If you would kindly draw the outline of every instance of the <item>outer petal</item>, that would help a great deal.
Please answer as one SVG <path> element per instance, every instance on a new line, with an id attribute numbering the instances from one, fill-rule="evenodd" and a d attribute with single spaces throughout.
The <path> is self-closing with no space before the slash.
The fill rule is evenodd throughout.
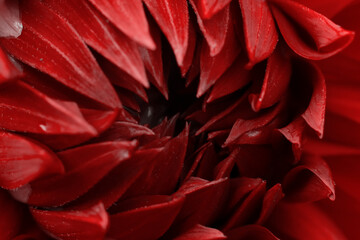
<path id="1" fill-rule="evenodd" d="M 137 46 L 134 42 L 115 28 L 108 22 L 106 18 L 102 15 L 86 0 L 80 0 L 76 1 L 66 0 L 59 1 L 55 0 L 47 0 L 43 2 L 68 20 L 88 45 L 93 48 L 145 86 L 148 87 L 149 85 L 146 78 L 145 71 Z M 136 1 L 132 1 L 122 1 L 125 5 Z M 124 19 L 120 22 L 123 23 Z"/>
<path id="2" fill-rule="evenodd" d="M 257 0 L 239 0 L 241 10 L 243 19 L 245 40 L 249 61 L 249 67 L 250 67 L 263 60 L 269 57 L 275 48 L 278 40 L 278 36 L 277 31 L 274 20 L 269 7 L 267 1 Z"/>
<path id="3" fill-rule="evenodd" d="M 104 207 L 101 203 L 91 207 L 87 209 L 74 211 L 55 211 L 41 210 L 33 208 L 30 209 L 32 215 L 38 224 L 51 236 L 57 239 L 68 240 L 86 240 L 90 239 L 99 240 L 104 239 L 105 234 L 109 223 L 108 216 Z"/>
<path id="4" fill-rule="evenodd" d="M 4 188 L 11 189 L 19 187 L 26 184 L 35 179 L 54 174 L 59 174 L 64 172 L 64 168 L 60 160 L 54 154 L 44 147 L 34 142 L 22 137 L 6 132 L 0 132 L 0 186 Z"/>
<path id="5" fill-rule="evenodd" d="M 60 157 L 64 164 L 66 170 L 65 174 L 37 181 L 12 191 L 12 195 L 18 200 L 32 205 L 49 206 L 59 206 L 64 204 L 77 198 L 85 193 L 113 169 L 121 163 L 129 158 L 135 146 L 133 142 L 106 142 L 103 143 L 88 145 L 69 150 L 59 153 Z"/>
<path id="6" fill-rule="evenodd" d="M 18 5 L 18 0 L 6 1 L 8 0 L 1 0 L 0 3 L 0 37 L 16 37 L 20 36 L 21 32 L 22 32 L 23 26 L 20 19 L 20 15 Z"/>
<path id="7" fill-rule="evenodd" d="M 164 33 L 173 49 L 178 65 L 182 67 L 188 45 L 189 17 L 187 2 L 186 0 L 169 1 L 167 0 L 143 0 L 151 13 Z"/>
<path id="8" fill-rule="evenodd" d="M 27 84 L 19 81 L 12 83 L 0 89 L 0 112 L 2 116 L 0 123 L 0 127 L 12 130 L 26 132 L 45 134 L 85 134 L 93 136 L 97 133 L 93 127 L 87 123 L 76 104 L 72 102 L 67 102 L 53 99 L 38 91 Z"/>
<path id="9" fill-rule="evenodd" d="M 156 47 L 150 35 L 148 25 L 142 4 L 141 0 L 124 1 L 112 0 L 88 0 L 91 2 L 118 28 L 122 31 L 132 39 L 144 46 L 150 49 L 155 49 Z"/>
<path id="10" fill-rule="evenodd" d="M 283 184 L 287 199 L 293 201 L 298 202 L 315 201 L 323 199 L 328 197 L 331 200 L 335 201 L 335 186 L 330 169 L 326 162 L 320 157 L 312 156 L 303 156 L 299 166 L 291 170 L 285 177 Z"/>
<path id="11" fill-rule="evenodd" d="M 24 25 L 24 29 L 21 36 L 15 39 L 0 39 L 1 44 L 5 47 L 6 50 L 20 60 L 50 75 L 65 85 L 90 98 L 112 108 L 120 107 L 120 104 L 116 94 L 110 83 L 101 70 L 89 50 L 69 23 L 38 1 L 21 1 L 22 19 Z"/>
<path id="12" fill-rule="evenodd" d="M 316 60 L 327 58 L 341 51 L 350 44 L 354 37 L 354 33 L 346 30 L 337 25 L 324 16 L 302 5 L 292 1 L 278 0 L 271 0 L 271 8 L 281 33 L 287 43 L 296 53 L 305 58 Z M 303 40 L 309 37 L 314 44 L 308 42 Z"/>
<path id="13" fill-rule="evenodd" d="M 281 239 L 304 239 L 321 240 L 325 239 L 338 240 L 344 240 L 346 239 L 339 228 L 326 215 L 313 205 L 309 204 L 281 204 L 276 209 L 269 220 L 267 224 L 272 232 Z"/>
<path id="14" fill-rule="evenodd" d="M 111 226 L 108 235 L 110 237 L 120 239 L 134 240 L 141 239 L 157 239 L 163 235 L 172 223 L 183 205 L 184 200 L 184 196 L 175 196 L 173 197 L 156 195 L 158 196 L 145 196 L 134 199 L 130 199 L 124 202 L 119 204 L 118 208 L 122 208 L 122 212 L 112 215 L 111 216 Z"/>

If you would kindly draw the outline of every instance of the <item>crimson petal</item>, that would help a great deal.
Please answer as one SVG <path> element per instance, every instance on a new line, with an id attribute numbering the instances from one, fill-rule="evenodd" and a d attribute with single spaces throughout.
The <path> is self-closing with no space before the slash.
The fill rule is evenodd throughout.
<path id="1" fill-rule="evenodd" d="M 65 17 L 76 30 L 84 40 L 86 43 L 130 75 L 145 86 L 148 87 L 149 85 L 146 78 L 145 71 L 140 55 L 137 48 L 137 45 L 111 25 L 105 17 L 98 12 L 87 0 L 82 0 L 74 1 L 68 0 L 64 1 L 50 0 L 42 1 L 61 15 Z"/>
<path id="2" fill-rule="evenodd" d="M 156 195 L 154 196 L 144 196 L 133 199 L 131 199 L 119 204 L 118 208 L 123 208 L 122 212 L 112 215 L 111 216 L 111 226 L 109 230 L 108 236 L 113 238 L 130 240 L 145 239 L 157 239 L 163 235 L 170 226 L 180 210 L 184 201 L 184 197 L 180 195 L 172 197 L 166 196 Z M 154 225 L 155 221 L 157 224 Z"/>
<path id="3" fill-rule="evenodd" d="M 42 206 L 59 206 L 75 199 L 87 192 L 93 186 L 114 168 L 130 157 L 135 146 L 135 142 L 105 142 L 103 143 L 88 145 L 68 150 L 58 154 L 60 158 L 63 162 L 66 170 L 65 174 L 41 180 L 36 181 L 15 190 L 10 193 L 19 201 L 33 205 Z"/>
<path id="4" fill-rule="evenodd" d="M 68 240 L 75 240 L 73 239 L 82 240 L 95 239 L 97 240 L 104 239 L 109 222 L 108 216 L 104 207 L 103 204 L 100 203 L 87 209 L 82 210 L 62 211 L 55 211 L 41 210 L 33 208 L 30 208 L 31 213 L 39 226 L 44 230 L 51 236 L 57 239 Z"/>
<path id="5" fill-rule="evenodd" d="M 151 37 L 147 21 L 141 0 L 122 1 L 112 0 L 89 0 L 92 4 L 98 8 L 114 25 L 128 36 L 135 41 L 148 48 L 154 50 L 156 46 Z"/>
<path id="6" fill-rule="evenodd" d="M 0 70 L 1 68 L 0 75 L 0 84 L 1 84 L 10 80 L 12 80 L 21 76 L 22 74 L 22 72 L 19 66 L 5 53 L 1 47 L 0 48 Z"/>
<path id="7" fill-rule="evenodd" d="M 188 45 L 189 29 L 189 16 L 187 2 L 186 0 L 169 1 L 167 0 L 144 0 L 144 1 L 150 12 L 157 22 L 161 29 L 164 33 L 173 49 L 178 65 L 182 67 L 186 53 Z"/>
<path id="8" fill-rule="evenodd" d="M 227 239 L 227 237 L 220 231 L 218 229 L 206 227 L 198 224 L 189 230 L 174 238 L 174 240 L 199 240 L 197 239 L 206 240 L 218 240 Z"/>
<path id="9" fill-rule="evenodd" d="M 275 48 L 278 41 L 278 35 L 274 20 L 269 7 L 267 1 L 248 0 L 239 0 L 243 21 L 246 46 L 247 51 L 249 60 L 249 67 L 251 67 L 257 63 L 269 57 Z"/>
<path id="10" fill-rule="evenodd" d="M 320 210 L 311 204 L 281 204 L 276 209 L 267 223 L 269 229 L 281 239 L 307 239 L 318 240 L 329 239 L 344 240 L 346 239 L 340 229 Z"/>
<path id="11" fill-rule="evenodd" d="M 69 102 L 53 99 L 40 92 L 23 82 L 19 81 L 17 82 L 11 83 L 0 89 L 0 110 L 2 118 L 0 122 L 0 126 L 10 130 L 44 134 L 87 134 L 93 136 L 98 132 L 85 120 L 78 107 L 74 102 Z"/>
<path id="12" fill-rule="evenodd" d="M 0 37 L 16 37 L 20 36 L 21 32 L 22 32 L 23 26 L 20 19 L 19 6 L 18 0 L 7 1 L 5 0 L 1 0 L 0 3 Z"/>
<path id="13" fill-rule="evenodd" d="M 213 17 L 214 15 L 220 11 L 225 7 L 232 1 L 230 0 L 198 0 L 198 4 L 197 5 L 202 18 L 209 19 Z"/>
<path id="14" fill-rule="evenodd" d="M 110 83 L 103 73 L 89 50 L 80 37 L 70 24 L 50 9 L 38 1 L 22 1 L 20 7 L 22 11 L 22 19 L 24 28 L 21 36 L 15 39 L 0 39 L 1 43 L 8 52 L 20 60 L 50 75 L 65 85 L 92 99 L 97 101 L 109 107 L 114 108 L 121 106 L 116 94 Z"/>
<path id="15" fill-rule="evenodd" d="M 230 23 L 230 12 L 229 7 L 226 7 L 218 13 L 208 20 L 202 18 L 197 10 L 197 6 L 200 0 L 191 0 L 190 2 L 192 6 L 197 17 L 197 21 L 200 28 L 209 46 L 210 50 L 210 56 L 214 56 L 218 54 L 224 46 L 226 35 L 227 30 Z"/>
<path id="16" fill-rule="evenodd" d="M 54 174 L 59 174 L 64 172 L 64 168 L 60 160 L 56 156 L 56 155 L 44 147 L 32 141 L 20 136 L 6 132 L 0 132 L 0 186 L 7 189 L 13 189 L 24 185 L 35 179 Z"/>
<path id="17" fill-rule="evenodd" d="M 276 206 L 279 202 L 284 196 L 281 185 L 277 184 L 267 191 L 265 195 L 263 200 L 262 209 L 259 217 L 257 221 L 256 220 L 256 224 L 264 224 L 269 217 Z"/>
<path id="18" fill-rule="evenodd" d="M 305 155 L 299 163 L 300 165 L 292 169 L 285 177 L 283 184 L 286 195 L 286 199 L 292 201 L 298 202 L 315 201 L 323 199 L 328 198 L 333 201 L 335 200 L 335 184 L 332 177 L 330 169 L 328 165 L 321 157 L 315 156 L 309 156 Z"/>
<path id="19" fill-rule="evenodd" d="M 224 46 L 220 52 L 216 56 L 212 57 L 210 54 L 210 49 L 204 40 L 201 47 L 200 64 L 201 72 L 199 85 L 197 93 L 197 97 L 202 96 L 211 86 L 215 84 L 220 77 L 233 63 L 241 51 L 234 32 L 233 25 L 231 22 L 228 26 L 226 38 Z"/>
<path id="20" fill-rule="evenodd" d="M 1 239 L 6 240 L 12 240 L 20 232 L 23 218 L 23 209 L 21 205 L 13 199 L 11 197 L 5 190 L 1 189 L 0 190 L 0 204 L 2 211 L 1 215 L 0 216 L 0 233 Z"/>
<path id="21" fill-rule="evenodd" d="M 277 0 L 271 0 L 271 8 L 281 33 L 287 43 L 296 53 L 305 58 L 316 60 L 327 58 L 341 51 L 350 44 L 354 37 L 354 32 L 348 31 L 340 27 L 324 16 L 300 4 L 293 1 Z M 305 37 L 301 34 L 306 34 L 311 39 L 311 43 L 304 41 Z M 304 32 L 299 32 L 300 28 Z"/>
<path id="22" fill-rule="evenodd" d="M 254 111 L 258 111 L 261 109 L 269 107 L 273 105 L 277 102 L 283 97 L 286 92 L 290 79 L 292 71 L 292 66 L 289 57 L 282 53 L 282 50 L 277 48 L 269 58 L 267 62 L 267 65 L 264 79 L 260 94 L 253 94 L 249 95 L 249 99 L 252 107 Z"/>

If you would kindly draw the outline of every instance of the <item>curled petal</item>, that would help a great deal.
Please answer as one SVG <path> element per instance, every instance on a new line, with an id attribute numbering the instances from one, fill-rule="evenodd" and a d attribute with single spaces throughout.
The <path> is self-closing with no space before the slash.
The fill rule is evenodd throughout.
<path id="1" fill-rule="evenodd" d="M 0 3 L 0 37 L 19 37 L 21 34 L 23 27 L 20 17 L 18 0 L 1 0 Z"/>
<path id="2" fill-rule="evenodd" d="M 114 25 L 132 39 L 144 46 L 150 49 L 155 49 L 156 46 L 151 37 L 147 21 L 142 4 L 141 0 L 122 1 L 114 0 L 89 0 L 92 4 L 98 8 Z"/>
<path id="3" fill-rule="evenodd" d="M 109 230 L 108 236 L 113 238 L 133 240 L 142 239 L 157 239 L 163 235 L 170 226 L 179 212 L 184 202 L 184 196 L 181 195 L 172 197 L 159 195 L 155 195 L 151 196 L 144 196 L 127 200 L 119 204 L 117 208 L 123 211 L 110 216 L 111 226 Z M 154 225 L 155 221 L 157 224 Z"/>
<path id="4" fill-rule="evenodd" d="M 188 46 L 189 28 L 189 16 L 187 2 L 186 0 L 169 1 L 165 0 L 144 0 L 144 1 L 150 12 L 164 33 L 173 49 L 178 65 L 182 67 Z"/>
<path id="5" fill-rule="evenodd" d="M 268 59 L 267 64 L 265 75 L 262 86 L 260 94 L 253 94 L 249 95 L 249 99 L 252 107 L 254 111 L 258 111 L 261 109 L 269 107 L 273 105 L 279 101 L 285 94 L 289 84 L 292 71 L 292 66 L 289 57 L 282 53 L 281 49 L 276 49 L 273 53 Z"/>
<path id="6" fill-rule="evenodd" d="M 281 185 L 277 184 L 267 191 L 264 197 L 262 207 L 259 218 L 256 222 L 258 224 L 264 224 L 272 213 L 276 206 L 284 196 Z"/>
<path id="7" fill-rule="evenodd" d="M 354 37 L 354 32 L 348 31 L 337 25 L 324 16 L 300 4 L 293 1 L 277 0 L 270 0 L 271 8 L 281 33 L 287 43 L 296 53 L 305 58 L 314 60 L 318 60 L 330 57 L 341 51 L 351 43 Z M 308 42 L 304 40 L 309 39 Z"/>
<path id="8" fill-rule="evenodd" d="M 316 201 L 324 198 L 328 198 L 333 201 L 335 200 L 335 186 L 330 169 L 326 162 L 320 157 L 312 156 L 304 156 L 299 163 L 300 165 L 294 168 L 289 172 L 287 174 L 283 182 L 284 190 L 286 194 L 286 199 L 297 202 Z"/>
<path id="9" fill-rule="evenodd" d="M 275 48 L 278 41 L 278 35 L 274 20 L 269 7 L 267 1 L 247 0 L 239 0 L 243 20 L 244 30 L 245 39 L 249 62 L 248 66 L 251 67 L 257 63 L 269 57 Z"/>
<path id="10" fill-rule="evenodd" d="M 0 39 L 1 44 L 7 51 L 18 59 L 41 71 L 50 75 L 63 84 L 80 93 L 110 108 L 116 108 L 121 106 L 116 94 L 110 83 L 101 70 L 92 54 L 73 27 L 65 20 L 43 4 L 38 1 L 22 1 L 20 7 L 22 11 L 22 19 L 24 28 L 21 36 L 15 39 Z"/>
<path id="11" fill-rule="evenodd" d="M 95 239 L 97 240 L 104 239 L 109 222 L 108 216 L 103 204 L 100 203 L 89 208 L 81 210 L 65 211 L 53 211 L 30 208 L 31 213 L 38 225 L 49 234 L 49 235 L 58 239 L 69 240 L 75 239 L 80 240 Z"/>
<path id="12" fill-rule="evenodd" d="M 54 153 L 51 152 L 46 148 L 32 141 L 20 136 L 6 132 L 0 132 L 0 186 L 7 189 L 12 189 L 20 187 L 38 178 L 39 178 L 55 174 L 59 174 L 64 172 L 64 168 L 61 162 Z"/>
<path id="13" fill-rule="evenodd" d="M 33 205 L 42 206 L 59 206 L 64 204 L 77 198 L 85 193 L 112 170 L 121 163 L 129 158 L 135 146 L 135 142 L 105 142 L 103 143 L 88 145 L 69 150 L 59 153 L 60 159 L 62 160 L 66 170 L 64 174 L 41 180 L 36 181 L 12 191 L 12 195 L 19 201 Z"/>
<path id="14" fill-rule="evenodd" d="M 326 90 L 325 79 L 321 71 L 317 66 L 313 64 L 309 64 L 307 67 L 308 73 L 308 78 L 311 79 L 311 83 L 313 86 L 313 90 L 311 99 L 309 104 L 305 112 L 300 116 L 306 121 L 308 125 L 316 131 L 321 139 L 323 135 L 325 116 L 326 94 Z"/>
<path id="15" fill-rule="evenodd" d="M 87 44 L 93 48 L 146 87 L 150 86 L 147 81 L 143 64 L 136 44 L 118 30 L 86 0 L 73 1 L 69 0 L 63 1 L 47 0 L 42 2 L 46 4 L 60 15 L 67 19 Z"/>

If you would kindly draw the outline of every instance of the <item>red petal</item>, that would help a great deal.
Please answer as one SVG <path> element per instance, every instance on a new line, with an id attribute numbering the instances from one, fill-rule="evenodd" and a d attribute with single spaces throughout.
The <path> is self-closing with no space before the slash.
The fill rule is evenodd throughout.
<path id="1" fill-rule="evenodd" d="M 251 67 L 257 63 L 269 57 L 275 48 L 278 41 L 278 35 L 274 20 L 269 7 L 267 1 L 247 0 L 239 0 L 243 21 L 246 46 L 247 51 L 249 60 L 249 67 Z"/>
<path id="2" fill-rule="evenodd" d="M 0 89 L 0 111 L 2 116 L 3 116 L 0 122 L 0 126 L 10 130 L 44 134 L 85 134 L 93 136 L 97 133 L 95 129 L 85 121 L 78 107 L 75 103 L 62 101 L 53 99 L 38 91 L 27 84 L 19 81 L 7 85 L 7 86 Z"/>
<path id="3" fill-rule="evenodd" d="M 163 66 L 162 53 L 162 48 L 160 47 L 162 44 L 161 39 L 161 35 L 160 31 L 157 26 L 153 21 L 150 21 L 150 31 L 153 39 L 158 47 L 154 50 L 150 50 L 143 47 L 139 47 L 140 53 L 147 71 L 151 74 L 153 78 L 148 79 L 151 80 L 156 80 L 152 83 L 160 90 L 160 92 L 164 95 L 167 100 L 168 98 L 168 90 L 167 83 L 164 78 Z"/>
<path id="4" fill-rule="evenodd" d="M 296 53 L 305 58 L 316 60 L 327 58 L 341 51 L 350 44 L 354 37 L 354 32 L 348 31 L 337 25 L 324 16 L 304 6 L 293 1 L 277 0 L 271 0 L 271 8 L 280 30 L 286 42 Z M 310 38 L 309 41 L 305 41 L 306 38 Z"/>
<path id="5" fill-rule="evenodd" d="M 0 186 L 4 188 L 11 189 L 17 188 L 26 184 L 35 179 L 54 174 L 59 174 L 64 172 L 64 168 L 60 160 L 54 154 L 44 147 L 34 142 L 22 137 L 6 132 L 0 132 Z"/>
<path id="6" fill-rule="evenodd" d="M 251 79 L 250 75 L 250 71 L 245 68 L 245 60 L 243 57 L 239 57 L 225 73 L 217 80 L 212 89 L 207 100 L 207 104 L 217 99 L 228 95 L 244 87 L 249 83 Z"/>
<path id="7" fill-rule="evenodd" d="M 153 163 L 136 182 L 131 188 L 127 194 L 130 196 L 135 196 L 147 194 L 169 194 L 173 193 L 179 181 L 180 176 L 184 162 L 188 141 L 189 129 L 187 125 L 181 134 L 167 142 L 163 145 L 164 149 L 159 153 Z"/>
<path id="8" fill-rule="evenodd" d="M 102 203 L 95 205 L 90 208 L 82 210 L 62 211 L 55 211 L 41 210 L 33 208 L 30 209 L 32 215 L 36 221 L 48 234 L 57 239 L 68 240 L 73 240 L 104 239 L 109 222 L 107 214 Z"/>
<path id="9" fill-rule="evenodd" d="M 202 18 L 209 19 L 213 17 L 216 13 L 220 11 L 225 7 L 232 1 L 230 0 L 197 0 L 199 1 L 197 4 L 199 11 L 202 17 Z"/>
<path id="10" fill-rule="evenodd" d="M 22 75 L 22 71 L 20 67 L 20 66 L 17 65 L 14 60 L 12 60 L 0 47 L 0 70 L 1 68 L 0 75 L 0 84 L 1 84 L 10 80 L 21 77 Z"/>
<path id="11" fill-rule="evenodd" d="M 258 111 L 261 109 L 267 108 L 273 105 L 279 101 L 285 94 L 289 84 L 292 71 L 292 66 L 289 57 L 285 54 L 283 54 L 281 49 L 276 49 L 267 61 L 267 65 L 264 79 L 260 94 L 253 94 L 249 95 L 249 99 L 252 107 L 254 111 Z"/>
<path id="12" fill-rule="evenodd" d="M 310 127 L 316 131 L 321 139 L 323 135 L 325 115 L 326 95 L 326 89 L 324 76 L 322 74 L 320 69 L 316 65 L 312 64 L 308 64 L 307 69 L 308 79 L 311 79 L 311 83 L 313 84 L 313 91 L 310 103 L 305 112 L 301 115 Z"/>
<path id="13" fill-rule="evenodd" d="M 346 7 L 352 5 L 350 4 L 356 1 L 352 0 L 344 0 L 340 1 L 336 0 L 325 0 L 327 1 L 319 0 L 295 0 L 295 1 L 308 7 L 313 10 L 318 12 L 328 17 L 329 18 L 331 18 L 341 11 Z"/>
<path id="14" fill-rule="evenodd" d="M 21 205 L 19 203 L 12 199 L 6 191 L 2 189 L 0 189 L 0 204 L 2 211 L 1 210 L 0 221 L 0 233 L 1 239 L 6 240 L 11 240 L 20 232 L 22 224 L 23 216 L 23 209 Z"/>
<path id="15" fill-rule="evenodd" d="M 224 46 L 222 50 L 215 56 L 211 57 L 210 53 L 210 49 L 204 40 L 201 47 L 200 65 L 201 63 L 200 69 L 201 68 L 200 80 L 198 89 L 197 96 L 198 97 L 202 96 L 211 86 L 215 84 L 220 77 L 233 63 L 240 52 L 239 44 L 235 36 L 232 23 L 231 22 L 228 26 L 226 38 Z"/>
<path id="16" fill-rule="evenodd" d="M 22 22 L 21 24 L 19 9 L 17 0 L 12 0 L 10 1 L 6 0 L 2 0 L 1 2 L 0 0 L 0 37 L 17 37 L 21 34 L 23 27 Z"/>
<path id="17" fill-rule="evenodd" d="M 305 239 L 320 240 L 329 239 L 344 240 L 346 239 L 339 228 L 333 223 L 331 219 L 327 217 L 324 213 L 312 205 L 308 204 L 281 204 L 272 215 L 270 220 L 268 221 L 269 229 L 281 239 Z"/>
<path id="18" fill-rule="evenodd" d="M 71 0 L 60 1 L 54 0 L 47 0 L 43 2 L 55 11 L 67 19 L 88 45 L 93 48 L 145 86 L 148 87 L 149 85 L 146 78 L 145 71 L 140 55 L 137 48 L 137 45 L 126 36 L 121 33 L 102 15 L 86 0 L 71 1 Z"/>
<path id="19" fill-rule="evenodd" d="M 264 197 L 261 212 L 256 224 L 264 224 L 269 217 L 272 213 L 274 209 L 279 202 L 284 196 L 281 185 L 277 184 L 267 191 Z"/>
<path id="20" fill-rule="evenodd" d="M 177 193 L 182 194 L 186 196 L 184 204 L 170 231 L 175 234 L 187 230 L 197 224 L 207 225 L 212 224 L 218 217 L 222 210 L 223 205 L 227 196 L 228 190 L 228 183 L 227 179 L 221 179 L 214 181 L 210 182 L 199 178 L 192 177 L 185 183 L 180 188 Z"/>
<path id="21" fill-rule="evenodd" d="M 283 182 L 284 190 L 286 194 L 286 198 L 289 200 L 298 202 L 315 201 L 323 199 L 328 198 L 333 201 L 335 200 L 335 186 L 330 169 L 326 162 L 320 157 L 312 156 L 303 156 L 300 162 L 300 165 L 296 167 L 287 173 Z"/>
<path id="22" fill-rule="evenodd" d="M 65 174 L 37 181 L 12 191 L 12 195 L 18 200 L 32 205 L 49 206 L 58 206 L 73 200 L 86 192 L 101 179 L 108 174 L 111 170 L 130 157 L 131 153 L 135 147 L 134 142 L 107 142 L 103 143 L 88 145 L 76 148 L 59 153 L 60 158 L 63 162 L 66 170 Z"/>
<path id="23" fill-rule="evenodd" d="M 182 67 L 181 65 L 180 68 L 182 77 L 185 77 L 187 73 L 192 66 L 193 61 L 196 51 L 197 46 L 198 44 L 198 40 L 197 33 L 192 23 L 190 23 L 189 26 L 189 40 L 187 50 L 184 59 Z"/>
<path id="24" fill-rule="evenodd" d="M 229 231 L 229 230 L 240 226 L 246 224 L 257 211 L 257 210 L 261 204 L 261 203 L 266 191 L 266 184 L 264 181 L 258 185 L 243 201 L 232 213 L 231 217 L 229 219 L 222 229 L 225 232 Z"/>
<path id="25" fill-rule="evenodd" d="M 135 181 L 150 165 L 154 160 L 154 159 L 161 151 L 161 149 L 147 149 L 143 150 L 139 150 L 134 153 L 132 157 L 127 160 L 122 162 L 107 175 L 98 183 L 93 187 L 84 195 L 78 199 L 75 203 L 70 206 L 74 209 L 74 205 L 80 207 L 88 206 L 100 201 L 104 204 L 105 208 L 108 208 L 118 200 L 125 192 Z"/>
<path id="26" fill-rule="evenodd" d="M 200 240 L 198 239 L 205 240 L 218 240 L 227 239 L 227 237 L 220 231 L 218 229 L 206 227 L 198 224 L 199 225 L 196 225 L 192 228 L 179 236 L 173 239 L 176 240 Z"/>
<path id="27" fill-rule="evenodd" d="M 65 85 L 92 99 L 112 108 L 119 107 L 120 103 L 114 90 L 109 82 L 99 67 L 94 58 L 89 50 L 69 23 L 39 2 L 37 1 L 21 1 L 22 19 L 24 25 L 24 29 L 21 36 L 15 39 L 0 39 L 1 44 L 5 47 L 7 51 L 22 61 L 50 75 Z"/>
<path id="28" fill-rule="evenodd" d="M 90 0 L 90 2 L 96 6 L 115 26 L 127 35 L 132 39 L 144 46 L 150 49 L 155 49 L 156 47 L 150 35 L 147 21 L 141 1 L 141 0 L 122 1 L 112 0 Z"/>
<path id="29" fill-rule="evenodd" d="M 134 240 L 143 239 L 157 239 L 163 235 L 170 226 L 180 210 L 184 201 L 184 196 L 171 197 L 157 195 L 159 196 L 144 196 L 134 199 L 130 199 L 123 203 L 119 203 L 119 208 L 123 208 L 123 211 L 111 216 L 111 225 L 108 236 L 113 238 L 120 239 Z"/>
<path id="30" fill-rule="evenodd" d="M 248 225 L 233 229 L 230 231 L 226 233 L 227 239 L 230 240 L 246 240 L 250 239 L 273 240 L 280 240 L 273 233 L 266 228 L 262 226 L 258 225 Z"/>
<path id="31" fill-rule="evenodd" d="M 217 55 L 221 51 L 224 46 L 226 35 L 227 30 L 230 23 L 230 14 L 229 7 L 226 7 L 208 20 L 202 18 L 197 10 L 197 6 L 201 0 L 191 0 L 190 2 L 197 17 L 197 21 L 200 28 L 209 46 L 210 50 L 210 55 L 213 56 Z"/>
<path id="32" fill-rule="evenodd" d="M 173 49 L 177 61 L 179 66 L 182 66 L 184 60 L 188 45 L 189 18 L 187 2 L 186 0 L 169 1 L 167 0 L 144 0 L 144 1 L 150 12 L 164 33 Z"/>

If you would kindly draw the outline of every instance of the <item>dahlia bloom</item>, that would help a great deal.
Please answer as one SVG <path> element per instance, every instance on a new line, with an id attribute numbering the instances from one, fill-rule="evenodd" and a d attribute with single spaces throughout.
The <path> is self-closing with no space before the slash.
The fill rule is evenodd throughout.
<path id="1" fill-rule="evenodd" d="M 357 239 L 360 235 L 358 220 L 360 216 L 359 139 L 360 47 L 360 26 L 356 20 L 360 11 L 360 4 L 354 0 L 335 1 L 276 0 L 62 0 L 0 0 L 0 200 L 2 211 L 0 218 L 0 239 L 124 240 L 161 239 L 191 240 L 250 239 Z"/>

